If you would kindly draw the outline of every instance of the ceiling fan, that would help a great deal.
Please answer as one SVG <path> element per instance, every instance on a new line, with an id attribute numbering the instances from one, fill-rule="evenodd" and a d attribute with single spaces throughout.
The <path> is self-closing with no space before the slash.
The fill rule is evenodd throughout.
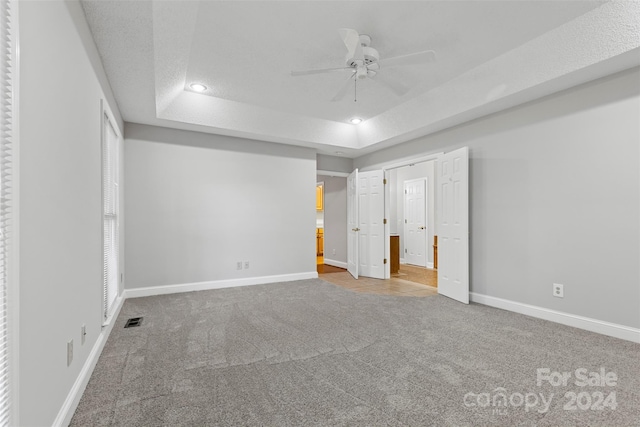
<path id="1" fill-rule="evenodd" d="M 347 49 L 346 62 L 346 67 L 318 69 L 291 72 L 292 77 L 326 73 L 350 71 L 349 77 L 331 101 L 339 101 L 345 96 L 352 82 L 357 86 L 358 80 L 371 79 L 383 84 L 398 96 L 404 95 L 409 89 L 402 83 L 388 78 L 380 69 L 385 67 L 396 66 L 417 65 L 435 61 L 435 52 L 431 50 L 422 51 L 394 57 L 381 59 L 377 50 L 370 46 L 372 37 L 364 34 L 360 34 L 354 29 L 340 29 L 339 33 Z"/>

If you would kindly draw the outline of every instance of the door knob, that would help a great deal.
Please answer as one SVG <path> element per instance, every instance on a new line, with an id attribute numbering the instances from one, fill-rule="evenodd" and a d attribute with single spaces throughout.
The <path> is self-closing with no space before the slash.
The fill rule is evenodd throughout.
<path id="1" fill-rule="evenodd" d="M 426 227 L 423 226 L 419 227 L 419 229 L 424 230 L 425 228 Z"/>
<path id="2" fill-rule="evenodd" d="M 361 230 L 358 228 L 354 228 L 353 227 L 352 231 L 356 232 Z"/>

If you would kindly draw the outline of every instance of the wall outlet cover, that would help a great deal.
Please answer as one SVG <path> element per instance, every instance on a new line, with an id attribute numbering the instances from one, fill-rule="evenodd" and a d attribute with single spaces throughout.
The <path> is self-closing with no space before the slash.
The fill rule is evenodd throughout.
<path id="1" fill-rule="evenodd" d="M 564 294 L 563 289 L 563 284 L 558 284 L 554 283 L 553 286 L 553 295 L 554 297 L 563 298 Z"/>

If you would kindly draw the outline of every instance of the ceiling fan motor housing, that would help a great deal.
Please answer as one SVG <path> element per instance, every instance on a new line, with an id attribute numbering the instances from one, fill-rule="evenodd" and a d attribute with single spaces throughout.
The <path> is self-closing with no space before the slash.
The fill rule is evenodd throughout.
<path id="1" fill-rule="evenodd" d="M 363 47 L 363 52 L 366 65 L 367 64 L 376 63 L 379 59 L 379 54 L 377 50 L 371 47 Z"/>
<path id="2" fill-rule="evenodd" d="M 378 51 L 370 46 L 371 41 L 371 37 L 365 34 L 360 34 L 359 37 L 360 45 L 361 43 L 363 58 L 357 58 L 354 56 L 347 55 L 346 62 L 347 66 L 352 67 L 357 67 L 361 65 L 367 65 L 375 63 L 379 60 L 379 55 Z M 364 64 L 362 64 L 362 60 L 364 60 Z"/>
<path id="3" fill-rule="evenodd" d="M 358 59 L 353 56 L 347 55 L 346 60 L 346 65 L 349 67 L 357 67 L 358 65 L 367 65 L 376 63 L 379 59 L 379 54 L 377 50 L 373 48 L 369 47 L 363 47 L 364 64 L 362 59 Z"/>

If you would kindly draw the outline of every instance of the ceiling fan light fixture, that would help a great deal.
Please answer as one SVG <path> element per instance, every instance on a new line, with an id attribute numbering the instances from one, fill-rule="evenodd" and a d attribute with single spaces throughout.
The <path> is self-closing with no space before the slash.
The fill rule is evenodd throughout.
<path id="1" fill-rule="evenodd" d="M 197 92 L 203 92 L 207 90 L 207 88 L 205 85 L 197 83 L 194 83 L 190 85 L 190 87 L 191 89 Z"/>
<path id="2" fill-rule="evenodd" d="M 350 123 L 356 125 L 360 124 L 363 120 L 363 119 L 357 117 L 353 117 L 355 118 L 350 119 Z"/>

